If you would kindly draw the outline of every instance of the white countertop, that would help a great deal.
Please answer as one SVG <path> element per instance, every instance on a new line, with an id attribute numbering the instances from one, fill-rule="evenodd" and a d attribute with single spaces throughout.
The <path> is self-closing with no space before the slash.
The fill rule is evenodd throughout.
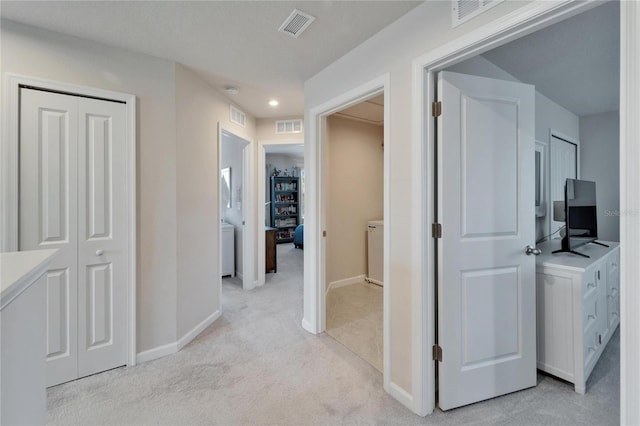
<path id="1" fill-rule="evenodd" d="M 536 257 L 536 262 L 537 266 L 552 267 L 557 266 L 561 266 L 565 269 L 570 269 L 581 272 L 585 270 L 596 261 L 619 246 L 618 242 L 598 241 L 609 246 L 608 248 L 597 244 L 591 243 L 579 247 L 575 250 L 591 257 L 587 258 L 572 253 L 562 252 L 553 254 L 552 252 L 561 248 L 561 239 L 555 239 L 537 245 L 536 247 L 542 251 L 542 254 Z"/>
<path id="2" fill-rule="evenodd" d="M 57 251 L 57 249 L 48 249 L 46 250 L 38 250 L 15 252 L 0 253 L 0 310 L 2 309 L 29 287 L 33 282 L 37 278 L 43 273 L 51 259 Z"/>

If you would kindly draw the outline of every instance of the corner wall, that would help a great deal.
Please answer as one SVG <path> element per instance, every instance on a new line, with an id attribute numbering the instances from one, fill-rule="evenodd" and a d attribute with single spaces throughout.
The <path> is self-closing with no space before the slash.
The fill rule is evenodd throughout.
<path id="1" fill-rule="evenodd" d="M 620 134 L 619 111 L 614 111 L 580 117 L 581 165 L 581 179 L 596 181 L 598 236 L 600 240 L 615 241 L 620 241 L 620 168 L 619 164 Z"/>
<path id="2" fill-rule="evenodd" d="M 450 1 L 426 1 L 361 44 L 305 82 L 305 142 L 306 147 L 305 167 L 308 189 L 307 193 L 309 202 L 305 219 L 305 240 L 313 249 L 305 249 L 305 300 L 303 325 L 309 330 L 319 330 L 319 313 L 311 301 L 316 300 L 317 289 L 324 284 L 319 282 L 313 250 L 320 245 L 322 225 L 319 221 L 319 200 L 316 159 L 317 135 L 307 130 L 315 126 L 313 112 L 343 95 L 387 74 L 390 80 L 385 99 L 391 113 L 387 123 L 389 139 L 389 217 L 385 217 L 385 226 L 389 228 L 390 241 L 386 241 L 390 256 L 390 275 L 388 308 L 390 313 L 388 334 L 389 358 L 384 360 L 389 366 L 385 371 L 385 389 L 417 414 L 427 414 L 435 399 L 424 382 L 425 362 L 419 355 L 426 356 L 426 343 L 420 339 L 418 319 L 422 313 L 413 310 L 413 296 L 427 279 L 425 261 L 431 253 L 422 251 L 423 224 L 420 220 L 426 217 L 426 211 L 414 211 L 413 206 L 421 208 L 414 195 L 422 190 L 422 170 L 417 168 L 412 156 L 415 152 L 413 142 L 413 61 L 422 55 L 510 13 L 530 4 L 525 1 L 500 3 L 486 12 L 455 28 L 451 28 L 451 14 Z M 423 326 L 432 331 L 434 324 L 430 322 Z"/>

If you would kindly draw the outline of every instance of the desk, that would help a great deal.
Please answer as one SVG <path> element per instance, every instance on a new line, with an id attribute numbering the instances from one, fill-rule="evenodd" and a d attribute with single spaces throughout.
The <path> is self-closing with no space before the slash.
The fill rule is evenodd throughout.
<path id="1" fill-rule="evenodd" d="M 277 272 L 277 263 L 276 240 L 276 228 L 266 227 L 265 230 L 265 272 Z"/>

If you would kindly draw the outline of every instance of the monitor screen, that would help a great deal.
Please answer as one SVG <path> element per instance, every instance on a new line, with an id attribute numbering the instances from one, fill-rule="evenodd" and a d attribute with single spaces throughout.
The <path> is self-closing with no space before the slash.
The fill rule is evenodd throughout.
<path id="1" fill-rule="evenodd" d="M 596 187 L 595 182 L 572 179 L 567 179 L 566 188 L 566 217 L 567 233 L 569 249 L 573 249 L 597 239 L 597 220 L 596 197 Z"/>

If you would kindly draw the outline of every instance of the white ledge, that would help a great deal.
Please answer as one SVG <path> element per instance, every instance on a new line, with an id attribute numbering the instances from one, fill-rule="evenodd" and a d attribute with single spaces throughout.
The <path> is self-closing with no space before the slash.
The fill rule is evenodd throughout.
<path id="1" fill-rule="evenodd" d="M 47 268 L 51 259 L 56 253 L 58 249 L 48 249 L 44 250 L 40 250 L 0 253 L 0 310 L 2 310 L 31 285 Z"/>

